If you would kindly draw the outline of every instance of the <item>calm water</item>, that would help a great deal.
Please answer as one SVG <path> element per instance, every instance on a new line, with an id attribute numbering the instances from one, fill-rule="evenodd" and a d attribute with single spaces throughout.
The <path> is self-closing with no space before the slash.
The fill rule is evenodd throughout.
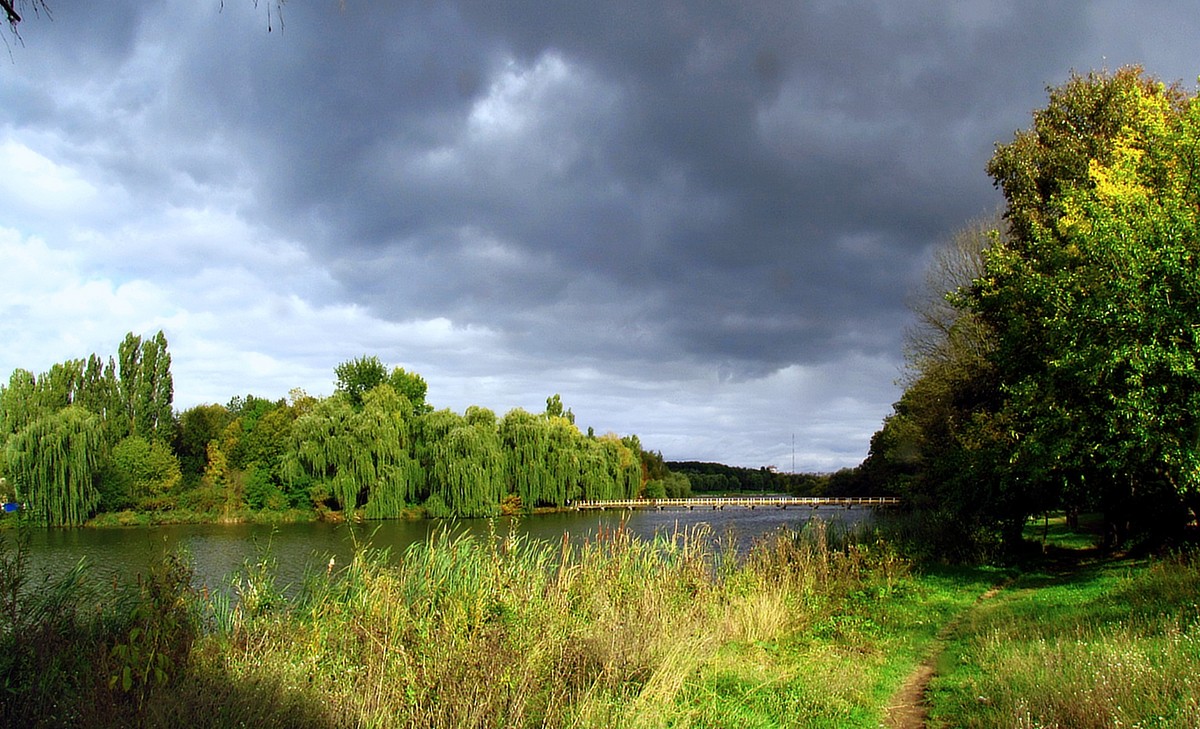
<path id="1" fill-rule="evenodd" d="M 869 510 L 832 508 L 785 510 L 728 508 L 721 510 L 694 510 L 574 512 L 515 518 L 450 522 L 433 520 L 371 522 L 352 526 L 312 523 L 273 525 L 185 525 L 92 529 L 38 529 L 31 534 L 30 561 L 33 577 L 64 572 L 84 557 L 88 560 L 90 576 L 104 584 L 133 580 L 166 550 L 184 549 L 191 556 L 198 584 L 220 589 L 240 567 L 267 554 L 276 561 L 278 586 L 299 585 L 307 568 L 324 570 L 331 557 L 344 566 L 353 553 L 355 542 L 389 550 L 393 561 L 412 543 L 427 539 L 432 531 L 447 528 L 484 535 L 491 529 L 504 536 L 511 528 L 532 538 L 559 543 L 566 532 L 572 539 L 586 539 L 600 530 L 623 526 L 638 537 L 649 538 L 657 532 L 708 525 L 716 536 L 732 532 L 741 548 L 782 527 L 799 528 L 813 518 L 850 525 L 870 518 Z M 4 533 L 5 547 L 10 547 L 16 533 Z"/>

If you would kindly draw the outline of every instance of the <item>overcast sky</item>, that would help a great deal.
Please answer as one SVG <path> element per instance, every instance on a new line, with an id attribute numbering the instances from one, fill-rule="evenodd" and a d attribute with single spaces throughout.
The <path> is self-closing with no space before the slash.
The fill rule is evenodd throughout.
<path id="1" fill-rule="evenodd" d="M 581 427 L 636 435 L 667 458 L 821 472 L 858 464 L 899 392 L 907 299 L 921 280 L 931 247 L 1001 203 L 984 169 L 996 143 L 1008 141 L 1068 73 L 1139 63 L 1157 77 L 1195 88 L 1200 16 L 1191 2 L 800 1 L 445 2 L 292 1 L 280 17 L 264 0 L 111 1 L 48 0 L 52 18 L 31 13 L 0 51 L 0 377 L 19 367 L 40 372 L 67 358 L 113 353 L 125 332 L 168 335 L 177 410 L 248 393 L 275 399 L 298 386 L 317 396 L 331 394 L 335 364 L 366 353 L 425 376 L 435 407 L 543 410 L 547 396 L 559 392 Z"/>

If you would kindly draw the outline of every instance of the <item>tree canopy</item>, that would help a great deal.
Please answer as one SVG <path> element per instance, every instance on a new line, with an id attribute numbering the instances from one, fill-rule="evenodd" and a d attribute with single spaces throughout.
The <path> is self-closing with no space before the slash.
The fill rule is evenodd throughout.
<path id="1" fill-rule="evenodd" d="M 94 480 L 104 457 L 103 431 L 98 417 L 78 406 L 72 405 L 37 419 L 10 437 L 5 448 L 5 464 L 17 490 L 17 498 L 25 502 L 33 513 L 51 524 L 76 525 L 87 519 L 98 504 L 99 496 Z"/>
<path id="2" fill-rule="evenodd" d="M 998 148 L 987 169 L 1007 199 L 1003 223 L 979 237 L 984 243 L 969 261 L 976 268 L 970 281 L 946 280 L 943 330 L 919 347 L 908 389 L 873 443 L 869 462 L 897 487 L 949 509 L 946 516 L 984 530 L 995 527 L 1011 541 L 1027 516 L 1052 508 L 1100 508 L 1108 517 L 1114 540 L 1137 534 L 1161 537 L 1183 525 L 1197 511 L 1200 480 L 1200 192 L 1200 102 L 1192 95 L 1148 77 L 1137 67 L 1079 76 L 1050 91 L 1047 106 L 1035 112 L 1033 126 Z"/>
<path id="3" fill-rule="evenodd" d="M 1025 179 L 998 177 L 1010 203 L 1010 219 L 1025 227 L 1024 235 L 989 251 L 985 272 L 963 301 L 996 331 L 996 354 L 1005 398 L 1001 412 L 1015 424 L 1011 462 L 1031 479 L 1067 489 L 1072 498 L 1089 501 L 1146 526 L 1195 497 L 1200 476 L 1200 376 L 1197 369 L 1200 317 L 1200 180 L 1197 176 L 1200 104 L 1175 89 L 1146 78 L 1135 68 L 1109 76 L 1078 77 L 1052 94 L 1046 117 L 1079 120 L 1074 124 L 1058 122 L 1052 128 L 1056 135 L 1039 134 L 1024 166 L 1055 176 L 1047 200 L 1024 198 Z M 1063 131 L 1075 131 L 1065 137 L 1065 161 L 1047 154 Z"/>

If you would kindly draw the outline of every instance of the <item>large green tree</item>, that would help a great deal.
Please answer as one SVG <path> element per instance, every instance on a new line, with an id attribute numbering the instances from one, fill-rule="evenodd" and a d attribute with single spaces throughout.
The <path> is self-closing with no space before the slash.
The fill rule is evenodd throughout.
<path id="1" fill-rule="evenodd" d="M 191 407 L 180 414 L 174 441 L 174 446 L 184 479 L 191 484 L 198 482 L 208 466 L 207 456 L 209 443 L 218 440 L 223 432 L 232 421 L 234 417 L 225 406 L 218 404 L 204 404 Z"/>
<path id="2" fill-rule="evenodd" d="M 328 500 L 347 513 L 366 504 L 371 517 L 397 517 L 401 508 L 412 500 L 421 481 L 421 473 L 411 454 L 410 430 L 411 404 L 386 384 L 381 384 L 363 394 L 361 407 L 356 408 L 346 393 L 340 392 L 321 401 L 294 422 L 291 429 L 292 446 L 285 458 L 284 468 L 289 483 L 310 483 L 315 502 L 322 503 Z"/>
<path id="3" fill-rule="evenodd" d="M 345 396 L 350 405 L 356 408 L 362 408 L 364 395 L 371 390 L 386 382 L 388 374 L 387 367 L 375 356 L 363 356 L 340 363 L 335 368 L 336 382 L 334 391 Z"/>
<path id="4" fill-rule="evenodd" d="M 430 412 L 432 408 L 426 401 L 428 383 L 418 374 L 413 372 L 409 372 L 402 368 L 396 366 L 388 376 L 387 382 L 397 394 L 403 397 L 411 404 L 414 415 Z"/>
<path id="5" fill-rule="evenodd" d="M 19 500 L 27 504 L 31 512 L 51 525 L 79 525 L 92 514 L 99 502 L 99 493 L 95 485 L 96 475 L 104 457 L 103 429 L 99 417 L 78 406 L 69 406 L 36 419 L 9 438 L 5 447 L 6 466 Z"/>
<path id="6" fill-rule="evenodd" d="M 335 368 L 336 382 L 334 391 L 345 395 L 353 406 L 357 408 L 362 407 L 365 394 L 383 384 L 387 384 L 399 395 L 405 398 L 411 406 L 412 414 L 421 414 L 433 410 L 426 404 L 427 382 L 419 375 L 398 367 L 389 371 L 386 365 L 376 356 L 363 356 L 340 363 Z"/>
<path id="7" fill-rule="evenodd" d="M 114 446 L 99 479 L 100 502 L 99 511 L 115 511 L 133 506 L 143 509 L 160 508 L 167 498 L 173 496 L 181 480 L 179 461 L 163 441 L 145 439 L 139 436 L 128 436 Z"/>
<path id="8" fill-rule="evenodd" d="M 1189 503 L 1194 510 L 1200 477 L 1200 201 L 1200 106 L 1195 98 L 1128 68 L 1113 74 L 1078 76 L 1051 92 L 1049 105 L 1035 116 L 1035 128 L 998 150 L 991 169 L 1009 202 L 1008 217 L 1017 235 L 989 251 L 984 272 L 964 302 L 997 332 L 995 356 L 1013 443 L 1009 467 L 1036 485 L 1104 507 L 1118 539 L 1131 527 L 1154 531 L 1182 526 Z"/>
<path id="9" fill-rule="evenodd" d="M 1200 105 L 1192 95 L 1148 77 L 1137 67 L 1077 76 L 1050 90 L 1047 106 L 1033 113 L 1033 126 L 998 148 L 987 169 L 1006 198 L 1003 222 L 973 227 L 965 238 L 985 245 L 952 245 L 934 261 L 931 293 L 918 308 L 920 325 L 909 341 L 910 378 L 902 398 L 875 437 L 862 473 L 904 494 L 910 505 L 938 516 L 948 543 L 973 541 L 989 532 L 1016 542 L 1026 517 L 1050 508 L 1101 508 L 1109 517 L 1112 539 L 1123 540 L 1133 528 L 1156 538 L 1183 525 L 1200 507 L 1200 361 Z"/>
<path id="10" fill-rule="evenodd" d="M 118 348 L 117 390 L 123 431 L 122 435 L 137 435 L 145 438 L 169 441 L 172 437 L 173 378 L 170 371 L 171 357 L 167 350 L 167 340 L 161 330 L 148 340 L 129 332 Z"/>

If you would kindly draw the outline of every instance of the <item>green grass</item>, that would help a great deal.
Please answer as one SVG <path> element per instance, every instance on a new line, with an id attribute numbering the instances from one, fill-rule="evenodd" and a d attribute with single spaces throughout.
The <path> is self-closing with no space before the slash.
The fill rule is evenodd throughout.
<path id="1" fill-rule="evenodd" d="M 1194 555 L 1184 554 L 1150 562 L 1115 559 L 1090 563 L 1065 572 L 1035 572 L 1021 576 L 1003 595 L 972 612 L 945 654 L 932 687 L 932 716 L 936 726 L 971 727 L 1175 727 L 1200 725 L 1200 567 Z"/>
<path id="2" fill-rule="evenodd" d="M 870 535 L 832 533 L 817 523 L 757 545 L 744 558 L 703 531 L 681 531 L 644 542 L 621 530 L 602 533 L 584 543 L 544 543 L 509 534 L 474 537 L 441 532 L 396 558 L 364 549 L 346 566 L 310 575 L 296 593 L 277 588 L 269 555 L 231 577 L 228 591 L 198 594 L 190 587 L 183 561 L 170 556 L 130 592 L 88 597 L 77 574 L 54 584 L 41 584 L 21 571 L 20 550 L 0 550 L 0 616 L 11 629 L 0 631 L 0 724 L 7 726 L 621 727 L 878 727 L 894 692 L 955 626 L 932 687 L 933 720 L 943 726 L 1196 726 L 1200 669 L 1200 566 L 1188 555 L 1150 562 L 1092 562 L 1070 571 L 1042 566 L 1024 573 L 985 567 L 916 567 Z M 1008 586 L 993 600 L 977 602 L 980 595 L 1001 582 Z"/>
<path id="3" fill-rule="evenodd" d="M 916 574 L 853 591 L 834 610 L 824 611 L 801 629 L 771 641 L 728 641 L 683 700 L 689 703 L 696 726 L 879 727 L 888 700 L 916 664 L 924 658 L 943 624 L 970 606 L 999 576 L 991 569 L 962 569 Z"/>
<path id="4" fill-rule="evenodd" d="M 1075 551 L 1092 549 L 1099 543 L 1103 526 L 1100 514 L 1082 514 L 1077 519 L 1077 526 L 1071 526 L 1066 516 L 1059 513 L 1030 519 L 1024 530 L 1024 538 L 1030 542 L 1040 544 L 1046 549 L 1071 550 Z"/>
<path id="5" fill-rule="evenodd" d="M 890 694 L 925 653 L 939 626 L 997 578 L 992 570 L 918 573 L 882 543 L 832 533 L 816 522 L 803 534 L 786 534 L 758 545 L 744 559 L 700 530 L 666 534 L 648 543 L 618 529 L 582 543 L 546 544 L 511 535 L 477 538 L 440 534 L 409 549 L 399 561 L 365 550 L 342 569 L 310 575 L 298 595 L 287 599 L 276 586 L 269 558 L 247 566 L 223 593 L 196 594 L 173 568 L 96 613 L 72 597 L 72 586 L 53 592 L 65 612 L 46 626 L 62 640 L 37 642 L 15 633 L 1 634 L 0 655 L 26 656 L 8 666 L 0 713 L 8 725 L 87 726 L 210 726 L 513 727 L 877 727 Z M 33 594 L 25 590 L 12 604 L 17 619 L 38 623 Z"/>

